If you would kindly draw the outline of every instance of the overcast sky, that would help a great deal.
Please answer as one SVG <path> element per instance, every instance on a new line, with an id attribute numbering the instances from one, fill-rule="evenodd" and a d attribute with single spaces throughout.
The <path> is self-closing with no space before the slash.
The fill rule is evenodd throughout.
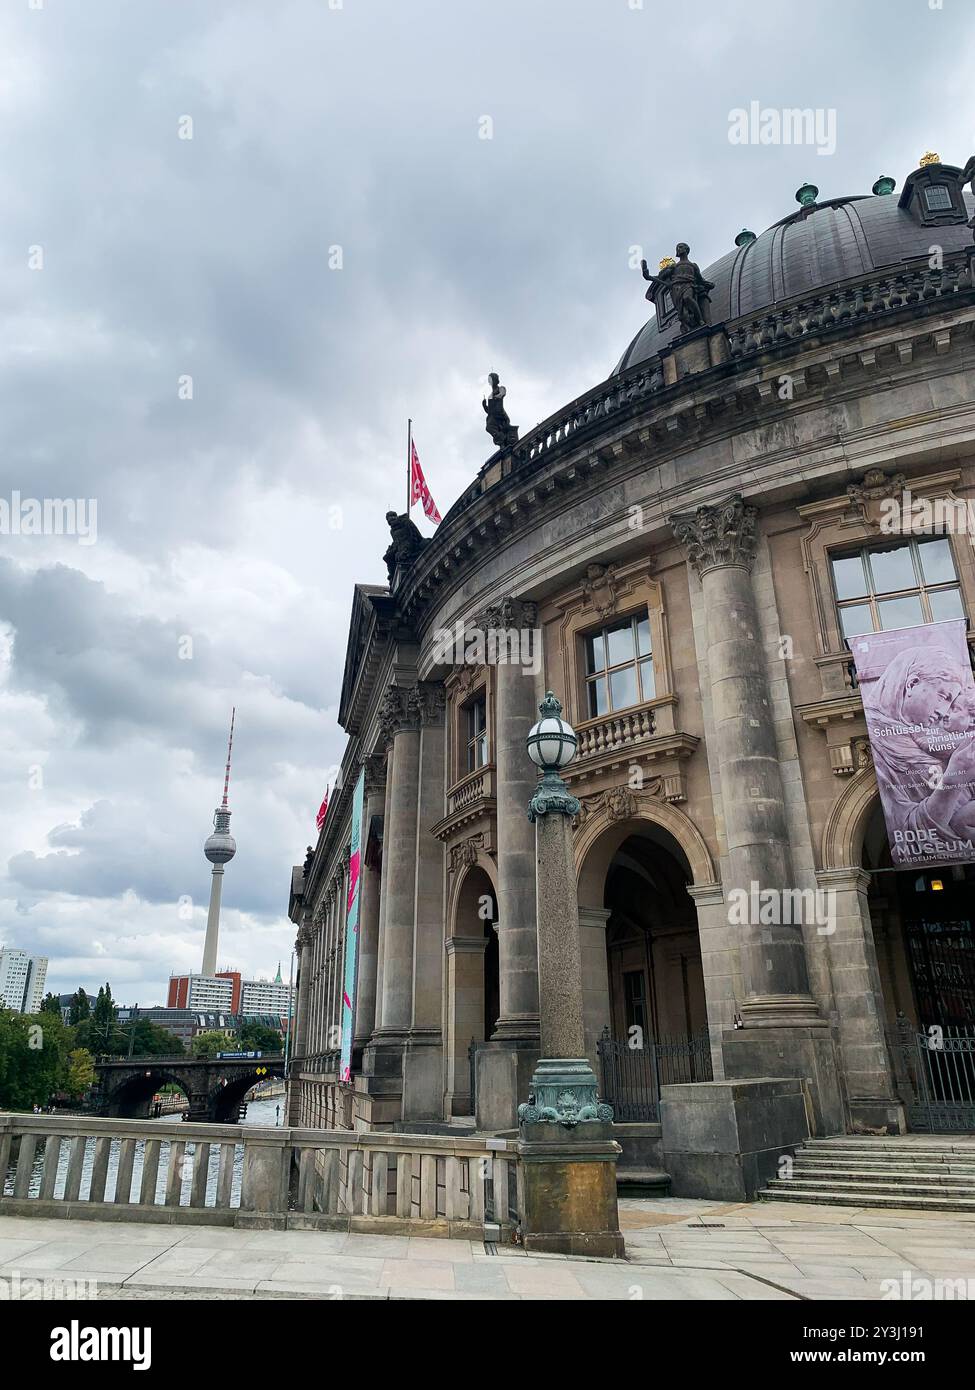
<path id="1" fill-rule="evenodd" d="M 110 982 L 122 1002 L 163 1003 L 169 972 L 200 968 L 210 873 L 201 851 L 219 795 L 230 706 L 238 709 L 231 802 L 238 853 L 225 875 L 220 961 L 258 975 L 286 969 L 295 932 L 286 919 L 290 866 L 304 857 L 327 771 L 342 755 L 336 715 L 353 581 L 383 582 L 387 506 L 403 509 L 406 417 L 413 415 L 420 459 L 444 513 L 492 450 L 480 405 L 488 370 L 501 372 L 512 420 L 524 430 L 607 375 L 647 315 L 634 245 L 653 263 L 685 238 L 702 266 L 726 252 L 743 225 L 758 232 L 795 209 L 794 190 L 808 179 L 827 197 L 867 191 L 881 173 L 902 181 L 927 148 L 960 165 L 975 149 L 975 10 L 969 0 L 874 0 L 665 3 L 611 0 L 0 0 L 0 496 L 96 498 L 98 538 L 0 535 L 0 942 L 50 956 L 49 989 Z M 729 112 L 751 104 L 835 111 L 836 151 L 729 143 Z"/>

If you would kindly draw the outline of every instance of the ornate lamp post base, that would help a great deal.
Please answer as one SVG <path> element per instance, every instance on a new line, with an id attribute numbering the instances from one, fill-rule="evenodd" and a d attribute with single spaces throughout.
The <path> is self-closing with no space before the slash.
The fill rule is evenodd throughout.
<path id="1" fill-rule="evenodd" d="M 613 1112 L 610 1106 L 598 1100 L 597 1081 L 587 1058 L 575 1059 L 543 1059 L 535 1065 L 528 1102 L 519 1105 L 518 1116 L 520 1125 L 555 1124 L 570 1130 L 585 1122 L 612 1123 Z"/>

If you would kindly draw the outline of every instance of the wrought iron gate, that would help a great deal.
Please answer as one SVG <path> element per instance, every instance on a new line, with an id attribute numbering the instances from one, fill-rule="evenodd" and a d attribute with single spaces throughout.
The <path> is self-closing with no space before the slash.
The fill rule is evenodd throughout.
<path id="1" fill-rule="evenodd" d="M 897 1038 L 894 1043 L 895 1071 L 902 1100 L 905 1105 L 909 1127 L 918 1132 L 941 1133 L 975 1131 L 975 1027 L 959 1027 L 932 1025 L 923 1033 L 903 1016 L 898 1020 Z"/>
<path id="2" fill-rule="evenodd" d="M 640 1046 L 633 1046 L 630 1039 L 620 1040 L 611 1037 L 607 1026 L 598 1042 L 601 1073 L 601 1099 L 612 1105 L 616 1122 L 659 1121 L 660 1086 L 685 1082 L 710 1081 L 713 1077 L 709 1034 L 705 1031 L 697 1035 L 644 1040 Z"/>

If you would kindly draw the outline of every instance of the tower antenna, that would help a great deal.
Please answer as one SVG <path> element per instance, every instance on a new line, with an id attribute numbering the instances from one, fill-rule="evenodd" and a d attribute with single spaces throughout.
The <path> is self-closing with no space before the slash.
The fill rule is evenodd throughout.
<path id="1" fill-rule="evenodd" d="M 236 843 L 230 832 L 231 812 L 228 801 L 232 746 L 235 720 L 235 706 L 232 713 L 223 791 L 222 803 L 214 812 L 214 830 L 204 844 L 204 855 L 212 865 L 210 898 L 201 974 L 212 977 L 216 971 L 220 908 L 224 867 L 236 854 Z"/>
<path id="2" fill-rule="evenodd" d="M 231 758 L 235 716 L 235 707 L 232 707 L 232 714 L 226 764 L 222 803 L 222 809 L 226 809 L 228 805 L 228 794 L 231 764 Z"/>

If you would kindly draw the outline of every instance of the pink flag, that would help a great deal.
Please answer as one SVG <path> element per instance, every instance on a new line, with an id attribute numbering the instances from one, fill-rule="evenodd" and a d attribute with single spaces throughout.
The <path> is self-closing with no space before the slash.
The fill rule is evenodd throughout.
<path id="1" fill-rule="evenodd" d="M 326 817 L 328 806 L 329 794 L 327 789 L 326 793 L 316 816 L 316 829 L 320 832 L 323 826 Z"/>
<path id="2" fill-rule="evenodd" d="M 411 502 L 421 501 L 425 515 L 437 525 L 442 519 L 426 483 L 415 446 L 415 441 L 411 441 L 411 488 L 410 492 Z"/>

